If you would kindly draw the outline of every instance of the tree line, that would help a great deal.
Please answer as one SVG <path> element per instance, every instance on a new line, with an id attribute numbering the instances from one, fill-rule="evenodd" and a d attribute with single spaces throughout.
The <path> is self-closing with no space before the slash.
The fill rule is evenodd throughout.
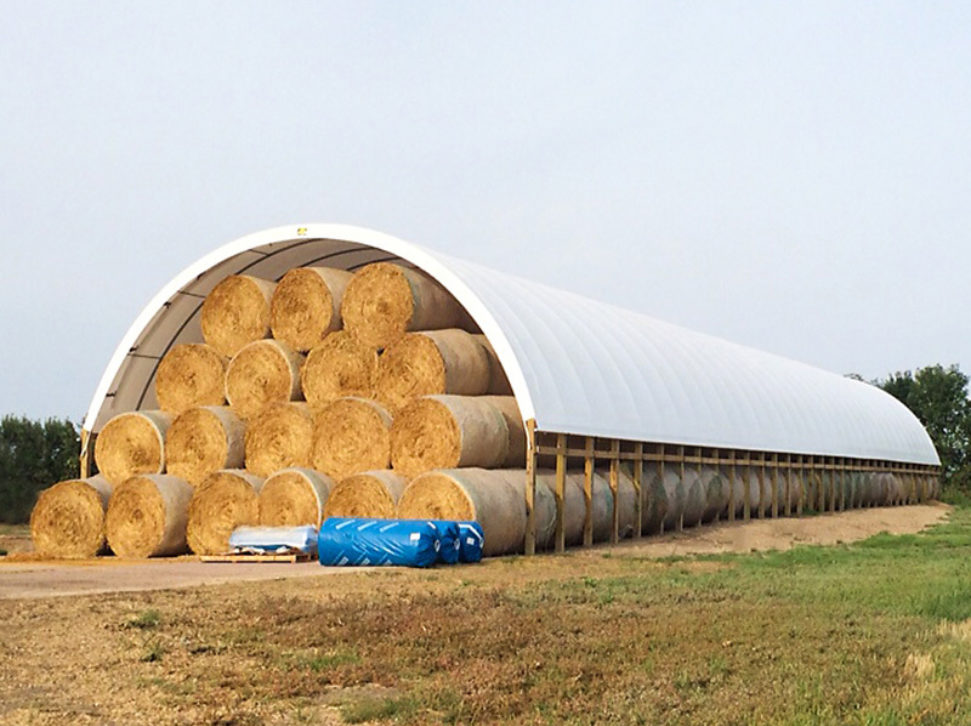
<path id="1" fill-rule="evenodd" d="M 0 421 L 0 523 L 20 523 L 28 521 L 31 510 L 40 491 L 56 482 L 78 476 L 79 429 L 71 420 L 51 418 L 42 422 L 7 414 Z M 942 461 L 943 484 L 946 489 L 971 494 L 971 402 L 968 398 L 969 378 L 955 366 L 932 365 L 913 371 L 896 372 L 884 379 L 869 382 L 897 398 L 913 412 L 926 428 Z"/>

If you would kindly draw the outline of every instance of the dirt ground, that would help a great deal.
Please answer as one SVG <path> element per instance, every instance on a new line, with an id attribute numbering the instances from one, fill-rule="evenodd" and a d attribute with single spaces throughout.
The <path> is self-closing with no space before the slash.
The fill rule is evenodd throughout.
<path id="1" fill-rule="evenodd" d="M 350 568 L 324 568 L 313 562 L 293 564 L 239 564 L 203 563 L 192 557 L 131 562 L 111 557 L 74 561 L 37 561 L 30 550 L 29 536 L 20 533 L 0 536 L 0 546 L 11 554 L 0 558 L 0 599 L 20 599 L 116 592 L 126 592 L 174 589 L 239 581 L 275 580 L 287 578 L 325 576 L 346 571 Z M 617 555 L 656 558 L 684 555 L 788 549 L 799 544 L 834 544 L 859 540 L 884 531 L 896 534 L 915 533 L 944 519 L 950 509 L 946 504 L 933 504 L 859 510 L 799 518 L 784 518 L 704 525 L 676 533 L 647 537 L 637 542 L 627 541 L 613 547 L 602 545 L 588 551 L 572 550 L 575 556 L 588 552 L 600 557 L 607 548 Z"/>

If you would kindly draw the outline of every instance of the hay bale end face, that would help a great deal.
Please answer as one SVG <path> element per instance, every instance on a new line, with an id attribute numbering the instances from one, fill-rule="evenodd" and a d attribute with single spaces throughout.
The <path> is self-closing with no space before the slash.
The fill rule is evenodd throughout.
<path id="1" fill-rule="evenodd" d="M 286 273 L 277 285 L 271 300 L 271 329 L 274 338 L 283 342 L 296 351 L 305 352 L 322 342 L 329 333 L 339 330 L 341 325 L 340 306 L 344 291 L 353 274 L 346 271 L 324 267 L 294 268 Z"/>
<path id="2" fill-rule="evenodd" d="M 209 405 L 218 406 L 225 402 L 225 372 L 229 360 L 206 344 L 180 344 L 175 346 L 164 356 L 159 364 L 154 383 L 159 406 L 163 410 L 178 414 L 193 407 Z"/>
<path id="3" fill-rule="evenodd" d="M 81 558 L 94 557 L 104 548 L 105 540 L 104 520 L 112 489 L 111 484 L 100 475 L 91 478 L 62 481 L 41 492 L 30 516 L 30 532 L 35 551 L 43 557 L 58 558 Z"/>
<path id="4" fill-rule="evenodd" d="M 359 270 L 348 284 L 343 299 L 341 310 L 345 328 L 366 346 L 378 349 L 386 348 L 399 339 L 409 330 L 429 330 L 456 327 L 465 319 L 462 308 L 452 296 L 435 282 L 419 271 L 390 263 L 381 262 L 368 265 Z"/>
<path id="5" fill-rule="evenodd" d="M 263 479 L 243 470 L 222 470 L 208 476 L 195 491 L 189 505 L 186 536 L 188 545 L 193 552 L 200 555 L 226 553 L 229 548 L 229 536 L 236 527 L 244 525 L 257 525 L 259 521 L 258 494 L 263 484 Z"/>
<path id="6" fill-rule="evenodd" d="M 298 400 L 302 398 L 299 373 L 304 357 L 284 344 L 274 340 L 259 340 L 247 345 L 237 353 L 228 366 L 226 377 L 226 396 L 230 405 L 239 416 L 245 420 L 254 416 L 270 403 Z"/>
<path id="7" fill-rule="evenodd" d="M 242 467 L 244 462 L 244 446 L 245 424 L 230 408 L 223 406 L 207 406 L 188 410 L 178 416 L 166 432 L 165 455 L 167 472 L 186 481 L 196 487 L 210 474 L 218 470 Z"/>
<path id="8" fill-rule="evenodd" d="M 488 354 L 476 337 L 460 329 L 452 328 L 441 330 L 409 333 L 388 347 L 379 358 L 375 388 L 377 397 L 392 411 L 397 411 L 416 398 L 427 395 L 442 394 L 478 395 L 488 393 L 491 372 Z"/>
<path id="9" fill-rule="evenodd" d="M 142 558 L 181 554 L 187 550 L 186 535 L 188 508 L 194 490 L 189 483 L 177 477 L 168 475 L 141 475 L 130 478 L 114 489 L 108 507 L 105 522 L 105 527 L 108 544 L 117 556 L 125 558 Z"/>
<path id="10" fill-rule="evenodd" d="M 324 517 L 355 517 L 388 519 L 396 516 L 397 504 L 407 485 L 407 481 L 395 472 L 388 470 L 379 470 L 359 473 L 341 480 L 333 489 L 325 507 Z"/>
<path id="11" fill-rule="evenodd" d="M 490 379 L 487 392 L 492 395 L 513 395 L 513 391 L 503 368 L 491 344 L 484 334 L 473 335 L 483 348 L 486 353 L 489 360 L 490 368 Z"/>
<path id="12" fill-rule="evenodd" d="M 233 275 L 223 279 L 207 296 L 201 309 L 201 329 L 205 341 L 223 356 L 232 357 L 250 342 L 270 336 L 270 305 L 275 283 L 246 275 Z"/>
<path id="13" fill-rule="evenodd" d="M 99 471 L 111 484 L 116 485 L 137 474 L 156 474 L 165 472 L 164 446 L 166 433 L 174 418 L 171 413 L 156 410 L 130 412 L 117 415 L 108 421 L 97 437 L 95 443 L 95 460 Z"/>
<path id="14" fill-rule="evenodd" d="M 499 468 L 503 465 L 509 455 L 510 435 L 505 416 L 495 405 L 482 397 L 473 397 L 444 395 L 425 397 L 412 402 L 395 417 L 391 431 L 391 467 L 409 479 L 431 469 L 445 469 L 463 467 Z"/>
<path id="15" fill-rule="evenodd" d="M 279 471 L 267 478 L 260 491 L 258 500 L 260 524 L 264 526 L 297 526 L 310 525 L 319 527 L 322 522 L 324 507 L 335 485 L 332 479 L 324 473 L 305 468 L 294 467 Z"/>
<path id="16" fill-rule="evenodd" d="M 309 406 L 302 402 L 271 403 L 250 419 L 245 436 L 245 464 L 247 470 L 259 476 L 265 477 L 279 470 L 291 467 L 306 467 L 310 465 L 314 426 L 313 419 Z"/>
<path id="17" fill-rule="evenodd" d="M 336 399 L 347 396 L 369 398 L 374 395 L 378 356 L 377 349 L 365 345 L 346 331 L 338 331 L 327 336 L 325 340 L 310 351 L 301 370 L 302 389 L 307 402 L 314 408 L 322 408 Z"/>
<path id="18" fill-rule="evenodd" d="M 317 414 L 314 419 L 313 443 L 311 459 L 313 468 L 328 474 L 337 482 L 358 472 L 386 469 L 390 465 L 392 417 L 378 402 L 356 397 L 346 397 L 335 401 Z"/>

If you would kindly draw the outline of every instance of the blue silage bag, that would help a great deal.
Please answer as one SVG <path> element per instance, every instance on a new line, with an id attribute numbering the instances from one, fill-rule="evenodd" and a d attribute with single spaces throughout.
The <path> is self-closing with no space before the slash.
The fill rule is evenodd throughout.
<path id="1" fill-rule="evenodd" d="M 331 517 L 325 520 L 320 529 L 318 537 L 318 557 L 321 565 L 394 565 L 416 567 L 426 567 L 436 563 L 440 546 L 438 529 L 428 520 L 404 520 Z"/>
<path id="2" fill-rule="evenodd" d="M 473 563 L 478 562 L 482 559 L 482 555 L 484 544 L 484 533 L 481 526 L 476 521 L 469 521 L 465 522 L 458 522 L 460 546 L 459 549 L 459 561 L 466 563 Z"/>
<path id="3" fill-rule="evenodd" d="M 445 564 L 453 564 L 459 561 L 460 555 L 460 534 L 459 523 L 455 521 L 437 520 L 428 520 L 431 524 L 435 526 L 438 532 L 440 543 L 439 554 L 439 561 Z"/>

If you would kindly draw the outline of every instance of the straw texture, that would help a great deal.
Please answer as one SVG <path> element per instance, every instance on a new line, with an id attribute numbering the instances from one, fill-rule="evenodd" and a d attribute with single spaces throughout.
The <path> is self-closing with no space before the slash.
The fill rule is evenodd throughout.
<path id="1" fill-rule="evenodd" d="M 189 505 L 186 536 L 189 547 L 195 554 L 223 554 L 229 550 L 229 536 L 236 527 L 244 525 L 257 525 L 259 521 L 258 494 L 264 480 L 243 470 L 223 470 L 209 475 L 195 491 Z"/>
<path id="2" fill-rule="evenodd" d="M 377 349 L 364 345 L 346 331 L 338 331 L 327 336 L 325 340 L 310 351 L 301 370 L 302 389 L 307 402 L 314 408 L 322 408 L 336 399 L 347 396 L 369 398 L 374 396 L 378 361 Z"/>
<path id="3" fill-rule="evenodd" d="M 392 418 L 380 404 L 371 400 L 354 397 L 344 397 L 330 404 L 315 416 L 311 457 L 313 468 L 326 473 L 337 482 L 350 475 L 365 471 L 387 469 L 390 464 Z"/>
<path id="4" fill-rule="evenodd" d="M 271 329 L 274 338 L 283 342 L 295 350 L 305 352 L 322 342 L 329 333 L 341 329 L 340 306 L 344 290 L 353 274 L 342 270 L 324 267 L 294 268 L 286 273 L 277 285 L 271 300 Z"/>
<path id="5" fill-rule="evenodd" d="M 267 337 L 270 333 L 270 302 L 276 283 L 245 275 L 232 275 L 221 281 L 207 296 L 201 309 L 201 329 L 205 341 L 223 356 L 232 357 L 248 343 Z"/>
<path id="6" fill-rule="evenodd" d="M 107 541 L 111 549 L 117 556 L 125 558 L 142 558 L 182 554 L 187 550 L 186 531 L 189 504 L 193 494 L 193 487 L 187 482 L 172 475 L 139 475 L 130 478 L 114 489 L 109 502 L 105 522 Z"/>
<path id="7" fill-rule="evenodd" d="M 164 356 L 159 364 L 154 381 L 155 389 L 159 407 L 163 410 L 177 414 L 194 407 L 208 405 L 222 405 L 225 400 L 224 380 L 228 359 L 206 344 L 180 344 L 175 346 Z"/>
<path id="8" fill-rule="evenodd" d="M 197 486 L 210 474 L 218 470 L 242 467 L 244 462 L 245 423 L 229 408 L 224 406 L 206 406 L 188 410 L 179 415 L 168 429 L 165 444 L 165 455 L 167 472 L 186 481 L 193 486 Z"/>
<path id="9" fill-rule="evenodd" d="M 230 405 L 239 416 L 245 420 L 254 416 L 270 403 L 302 399 L 299 373 L 304 357 L 284 344 L 274 340 L 259 340 L 245 346 L 229 363 L 226 378 L 226 396 Z"/>
<path id="10" fill-rule="evenodd" d="M 245 436 L 245 468 L 258 476 L 265 477 L 281 469 L 292 467 L 309 467 L 313 440 L 313 419 L 309 406 L 301 401 L 300 402 L 271 403 L 250 419 Z"/>
<path id="11" fill-rule="evenodd" d="M 111 484 L 100 475 L 91 478 L 62 481 L 41 492 L 30 517 L 30 530 L 35 552 L 44 557 L 53 558 L 81 558 L 94 557 L 103 549 L 105 542 L 104 519 L 112 489 Z"/>
<path id="12" fill-rule="evenodd" d="M 164 444 L 166 433 L 174 418 L 171 413 L 158 410 L 124 412 L 107 421 L 95 440 L 95 460 L 99 471 L 109 483 L 116 485 L 137 474 L 156 474 L 165 472 Z"/>
<path id="13" fill-rule="evenodd" d="M 319 528 L 322 521 L 324 507 L 335 485 L 332 479 L 324 473 L 305 468 L 294 467 L 281 470 L 268 477 L 260 490 L 258 502 L 260 524 L 264 526 L 296 526 L 311 525 Z"/>
<path id="14" fill-rule="evenodd" d="M 390 470 L 376 470 L 364 472 L 345 478 L 336 485 L 325 507 L 325 517 L 395 518 L 397 504 L 408 483 L 404 478 Z"/>

